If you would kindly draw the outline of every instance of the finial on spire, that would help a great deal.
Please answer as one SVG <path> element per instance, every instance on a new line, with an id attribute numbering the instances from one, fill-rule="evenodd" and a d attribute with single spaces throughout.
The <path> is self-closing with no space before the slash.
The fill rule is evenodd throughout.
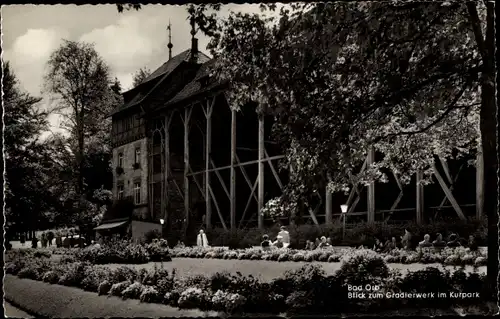
<path id="1" fill-rule="evenodd" d="M 171 42 L 171 25 L 170 20 L 169 18 L 169 23 L 167 28 L 168 32 L 169 41 L 167 46 L 169 50 L 169 61 L 172 57 L 172 50 L 173 44 Z"/>

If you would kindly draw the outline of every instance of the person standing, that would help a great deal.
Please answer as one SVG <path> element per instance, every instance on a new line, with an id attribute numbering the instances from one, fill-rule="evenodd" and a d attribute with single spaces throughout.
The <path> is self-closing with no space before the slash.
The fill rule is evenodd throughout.
<path id="1" fill-rule="evenodd" d="M 41 236 L 41 244 L 42 248 L 46 248 L 47 246 L 47 240 L 46 233 L 42 233 Z"/>
<path id="2" fill-rule="evenodd" d="M 266 233 L 264 236 L 263 234 L 263 241 L 261 242 L 261 246 L 263 250 L 269 250 L 271 246 L 272 243 L 271 242 L 269 239 L 269 237 Z"/>
<path id="3" fill-rule="evenodd" d="M 48 246 L 50 247 L 52 245 L 52 241 L 54 238 L 54 233 L 51 231 L 50 230 L 47 234 Z"/>
<path id="4" fill-rule="evenodd" d="M 280 236 L 282 237 L 283 247 L 286 248 L 290 245 L 290 237 L 289 233 L 286 229 L 285 226 L 281 226 L 280 228 L 280 232 L 278 233 L 278 237 Z"/>
<path id="5" fill-rule="evenodd" d="M 200 247 L 208 247 L 208 240 L 206 235 L 203 230 L 200 230 L 198 235 L 197 238 L 197 246 Z"/>
<path id="6" fill-rule="evenodd" d="M 24 247 L 25 243 L 26 237 L 24 233 L 21 233 L 20 236 L 20 242 L 23 247 Z"/>

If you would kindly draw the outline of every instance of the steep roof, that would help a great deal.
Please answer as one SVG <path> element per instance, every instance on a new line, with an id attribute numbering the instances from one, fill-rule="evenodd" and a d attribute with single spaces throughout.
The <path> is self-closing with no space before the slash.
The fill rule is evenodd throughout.
<path id="1" fill-rule="evenodd" d="M 189 83 L 171 99 L 168 101 L 167 105 L 170 106 L 181 102 L 219 87 L 223 86 L 225 83 L 218 81 L 214 78 L 210 77 L 211 68 L 215 63 L 216 59 L 213 59 L 203 64 L 196 74 L 193 80 Z M 202 83 L 204 79 L 207 79 L 206 83 Z"/>
<path id="2" fill-rule="evenodd" d="M 141 103 L 166 79 L 184 62 L 192 62 L 192 54 L 190 49 L 189 49 L 173 57 L 162 65 L 149 76 L 138 86 L 128 91 L 123 93 L 123 95 L 129 94 L 136 91 L 131 99 L 113 110 L 110 115 L 116 114 L 131 108 Z M 197 64 L 202 64 L 211 60 L 208 56 L 199 51 L 194 62 Z"/>

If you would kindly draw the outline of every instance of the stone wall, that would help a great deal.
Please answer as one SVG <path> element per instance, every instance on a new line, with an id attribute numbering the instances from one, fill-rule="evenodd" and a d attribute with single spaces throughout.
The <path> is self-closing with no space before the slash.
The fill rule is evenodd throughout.
<path id="1" fill-rule="evenodd" d="M 139 215 L 143 218 L 148 218 L 148 167 L 147 144 L 147 137 L 127 144 L 117 147 L 113 149 L 113 170 L 114 178 L 113 189 L 114 199 L 118 197 L 117 185 L 121 183 L 124 187 L 124 196 L 133 196 L 134 182 L 141 182 L 141 202 L 135 210 L 135 214 Z M 116 169 L 118 162 L 118 154 L 123 153 L 123 173 L 119 175 L 117 174 Z M 140 148 L 141 152 L 140 161 L 139 169 L 134 169 L 135 153 L 136 148 Z"/>

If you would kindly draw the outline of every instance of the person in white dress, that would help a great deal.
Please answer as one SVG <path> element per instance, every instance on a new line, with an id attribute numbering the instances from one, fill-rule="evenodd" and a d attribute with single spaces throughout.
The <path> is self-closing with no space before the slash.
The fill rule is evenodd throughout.
<path id="1" fill-rule="evenodd" d="M 197 246 L 200 247 L 207 247 L 209 246 L 207 237 L 203 230 L 200 230 L 198 235 L 197 236 Z"/>
<path id="2" fill-rule="evenodd" d="M 280 231 L 278 234 L 278 237 L 282 236 L 283 247 L 286 248 L 290 245 L 290 237 L 289 233 L 286 229 L 285 226 L 281 226 Z"/>

